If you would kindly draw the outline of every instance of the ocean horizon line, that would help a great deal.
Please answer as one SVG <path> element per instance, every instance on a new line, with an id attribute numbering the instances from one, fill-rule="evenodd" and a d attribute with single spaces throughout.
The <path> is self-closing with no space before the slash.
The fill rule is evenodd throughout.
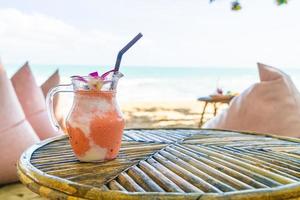
<path id="1" fill-rule="evenodd" d="M 241 66 L 233 65 L 220 65 L 216 64 L 212 65 L 146 65 L 142 64 L 140 65 L 136 64 L 132 65 L 121 65 L 122 68 L 189 68 L 210 69 L 250 69 L 257 68 L 257 63 L 252 64 L 254 65 L 239 65 Z M 28 61 L 30 66 L 51 67 L 57 67 L 55 68 L 64 67 L 100 67 L 111 68 L 114 66 L 111 64 L 74 64 L 66 63 L 68 64 L 62 63 L 37 63 Z M 1 63 L 5 66 L 7 66 L 20 67 L 24 65 L 26 61 L 18 63 L 7 63 L 2 61 Z M 300 66 L 286 66 L 276 65 L 275 67 L 279 68 L 290 69 L 300 69 Z M 265 63 L 263 63 L 267 65 L 269 64 Z"/>

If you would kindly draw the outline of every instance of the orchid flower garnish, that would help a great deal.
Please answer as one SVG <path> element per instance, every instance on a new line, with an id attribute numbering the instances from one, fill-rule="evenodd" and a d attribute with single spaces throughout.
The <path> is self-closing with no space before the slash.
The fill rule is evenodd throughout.
<path id="1" fill-rule="evenodd" d="M 87 83 L 88 85 L 89 90 L 100 91 L 102 87 L 107 76 L 112 73 L 116 71 L 116 70 L 112 69 L 114 70 L 110 70 L 104 73 L 100 76 L 98 75 L 100 74 L 96 71 L 90 73 L 87 75 L 91 78 L 85 78 L 82 76 L 75 75 L 70 77 L 80 81 Z"/>
<path id="2" fill-rule="evenodd" d="M 90 89 L 91 90 L 100 91 L 104 83 L 100 76 L 99 75 L 97 71 L 93 72 L 92 72 L 88 75 L 93 78 L 91 79 L 89 79 L 88 84 L 88 85 Z"/>

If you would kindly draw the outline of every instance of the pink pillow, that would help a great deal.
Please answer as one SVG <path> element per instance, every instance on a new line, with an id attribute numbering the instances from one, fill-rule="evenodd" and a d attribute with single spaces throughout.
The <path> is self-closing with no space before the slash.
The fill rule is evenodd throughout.
<path id="1" fill-rule="evenodd" d="M 26 117 L 39 137 L 41 139 L 45 139 L 60 134 L 54 130 L 51 125 L 47 114 L 46 109 L 45 101 L 43 93 L 40 87 L 37 85 L 33 75 L 27 61 L 22 67 L 15 73 L 11 79 L 12 83 L 14 87 L 19 100 L 25 113 Z"/>
<path id="2" fill-rule="evenodd" d="M 30 146 L 35 143 L 39 141 L 39 139 L 26 119 L 21 106 L 18 100 L 12 85 L 5 72 L 3 67 L 0 62 L 0 128 L 0 150 L 0 185 L 6 183 L 17 181 L 16 167 L 16 163 L 23 151 Z"/>
<path id="3" fill-rule="evenodd" d="M 285 136 L 300 137 L 300 94 L 295 86 L 289 76 L 278 69 L 262 64 L 258 63 L 258 67 L 260 79 L 260 82 L 253 85 L 232 100 L 229 107 L 224 111 L 211 120 L 204 124 L 203 128 L 223 129 L 227 130 L 248 131 L 263 133 L 267 133 Z"/>
<path id="4" fill-rule="evenodd" d="M 41 86 L 42 91 L 45 98 L 46 98 L 47 94 L 48 94 L 49 90 L 58 85 L 59 85 L 60 81 L 60 79 L 59 70 L 57 69 Z M 54 110 L 56 118 L 60 121 L 62 117 L 58 111 L 59 111 L 59 107 L 58 104 L 59 100 L 59 96 L 58 94 L 54 96 Z"/>
<path id="5" fill-rule="evenodd" d="M 42 91 L 44 95 L 44 97 L 46 97 L 50 89 L 56 86 L 60 83 L 60 79 L 59 70 L 57 69 L 41 86 Z"/>

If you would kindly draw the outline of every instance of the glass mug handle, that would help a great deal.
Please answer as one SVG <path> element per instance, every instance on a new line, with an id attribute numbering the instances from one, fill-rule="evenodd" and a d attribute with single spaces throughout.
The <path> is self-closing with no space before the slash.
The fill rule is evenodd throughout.
<path id="1" fill-rule="evenodd" d="M 56 131 L 61 131 L 61 126 L 60 128 L 59 124 L 56 119 L 53 107 L 53 100 L 55 95 L 60 92 L 73 92 L 73 89 L 72 84 L 61 84 L 63 85 L 58 85 L 50 89 L 46 97 L 46 103 L 48 116 L 51 122 L 51 124 Z"/>

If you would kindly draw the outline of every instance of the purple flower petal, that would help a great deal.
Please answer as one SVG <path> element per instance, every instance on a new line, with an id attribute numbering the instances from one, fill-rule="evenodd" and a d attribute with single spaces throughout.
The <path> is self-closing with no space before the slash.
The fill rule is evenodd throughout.
<path id="1" fill-rule="evenodd" d="M 93 72 L 88 75 L 91 76 L 95 78 L 98 78 L 99 76 L 97 71 Z"/>
<path id="2" fill-rule="evenodd" d="M 87 82 L 89 81 L 85 80 L 82 76 L 74 75 L 76 76 L 71 76 L 72 80 L 74 78 L 80 81 Z"/>
<path id="3" fill-rule="evenodd" d="M 110 74 L 110 73 L 116 71 L 114 70 L 110 70 L 102 74 L 100 78 L 102 79 L 106 79 L 104 78 Z"/>

